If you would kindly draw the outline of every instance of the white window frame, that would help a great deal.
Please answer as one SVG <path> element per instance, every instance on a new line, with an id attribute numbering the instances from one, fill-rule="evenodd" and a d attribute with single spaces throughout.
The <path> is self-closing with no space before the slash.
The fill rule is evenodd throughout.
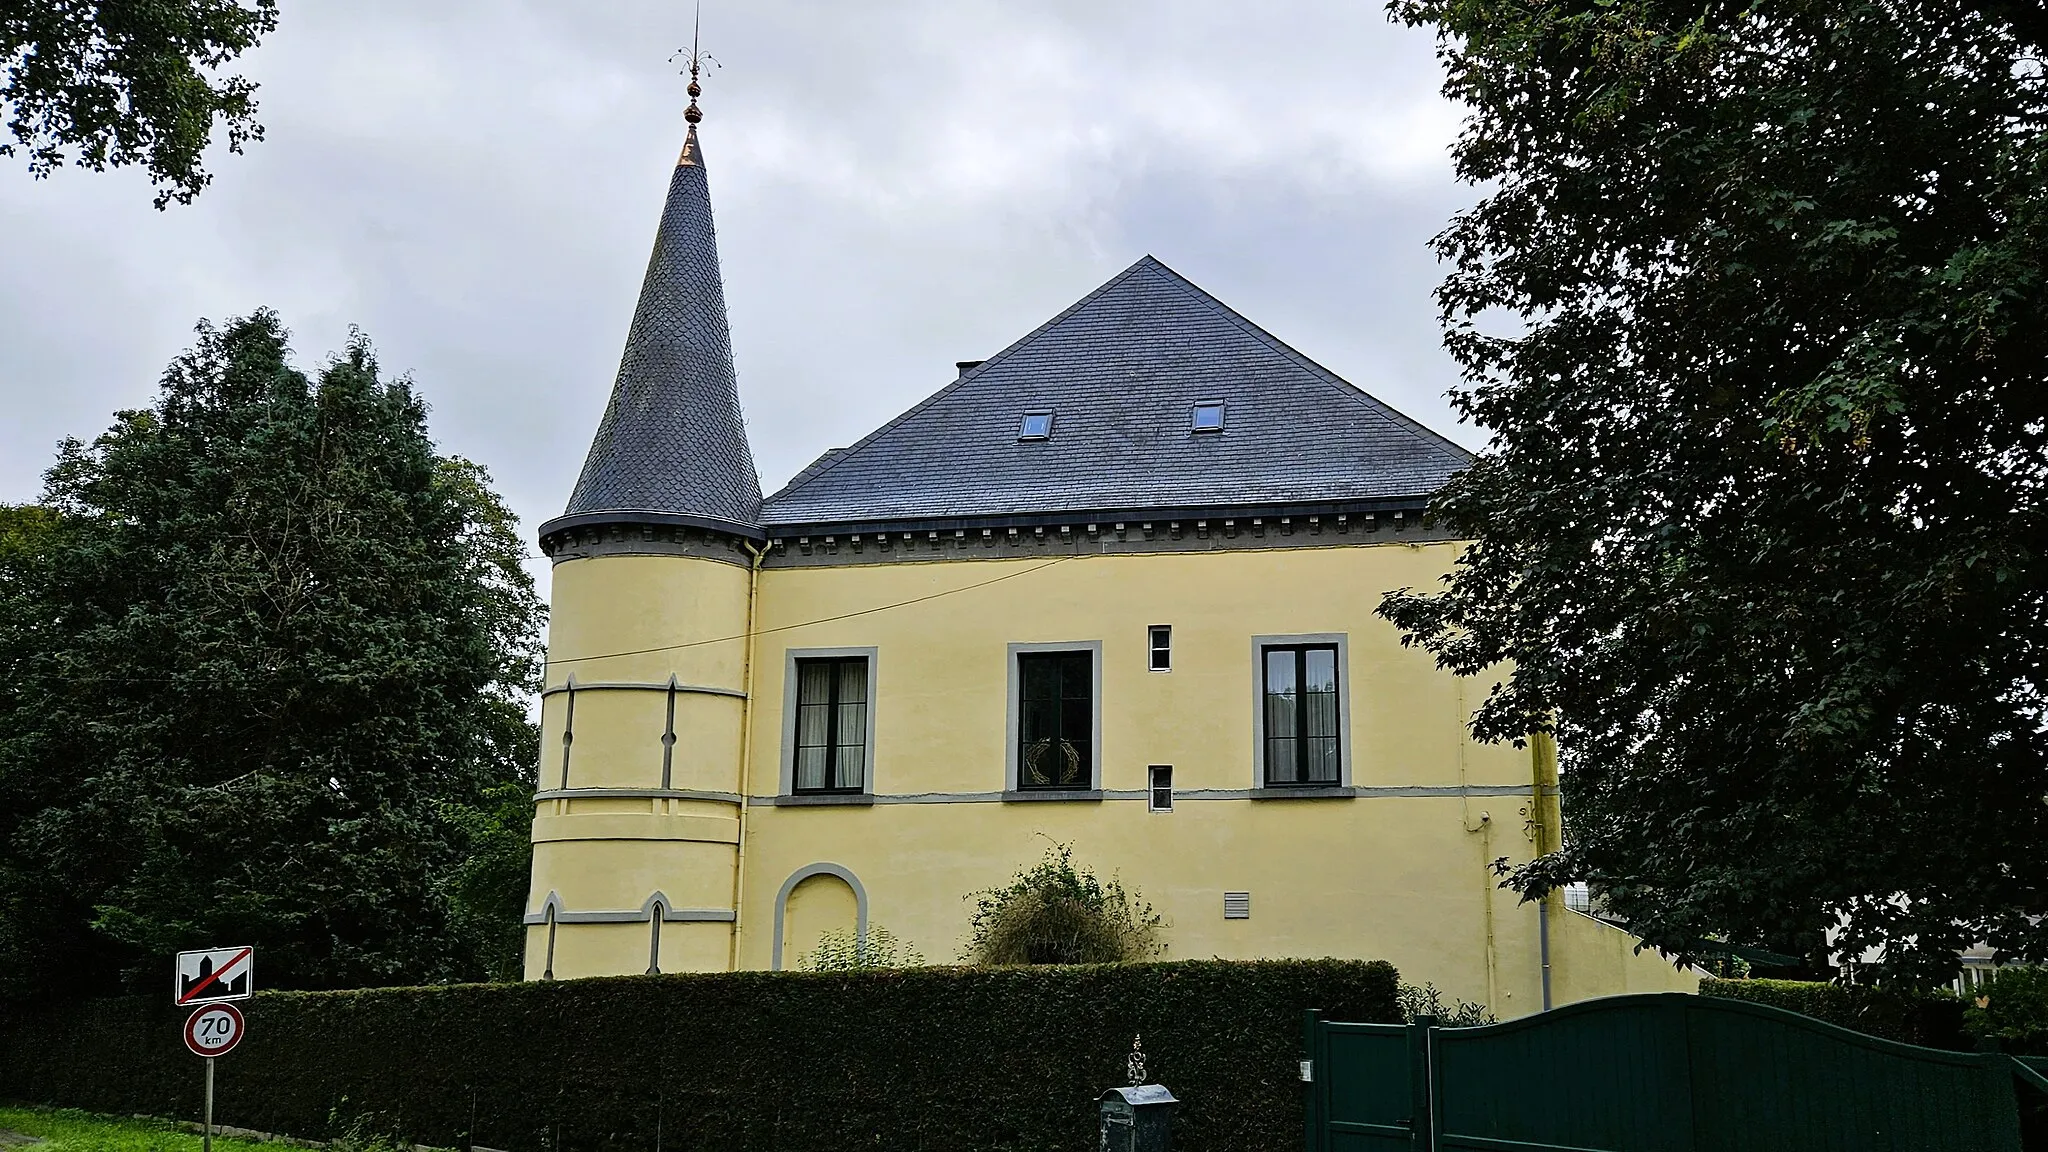
<path id="1" fill-rule="evenodd" d="M 1147 765 L 1146 776 L 1147 810 L 1156 813 L 1170 813 L 1173 809 L 1172 765 Z M 1156 778 L 1158 773 L 1164 773 L 1166 778 L 1164 789 L 1166 793 L 1166 803 L 1162 805 L 1158 803 L 1158 795 L 1160 788 Z"/>
<path id="2" fill-rule="evenodd" d="M 1088 652 L 1091 658 L 1091 725 L 1089 779 L 1084 789 L 1037 788 L 1029 790 L 1032 796 L 1050 796 L 1092 794 L 1101 791 L 1103 755 L 1101 744 L 1103 697 L 1103 677 L 1102 642 L 1098 640 L 1063 642 L 1010 643 L 1007 649 L 1007 712 L 1005 738 L 1005 793 L 1021 794 L 1018 746 L 1021 720 L 1021 681 L 1018 656 L 1031 653 Z"/>
<path id="3" fill-rule="evenodd" d="M 785 650 L 783 694 L 782 745 L 780 761 L 779 795 L 786 797 L 800 795 L 794 790 L 795 763 L 797 752 L 797 715 L 799 688 L 797 661 L 801 659 L 864 657 L 867 662 L 867 701 L 865 731 L 865 762 L 862 787 L 858 793 L 836 793 L 840 795 L 873 795 L 879 765 L 875 740 L 878 705 L 878 647 L 861 647 L 791 648 Z"/>
<path id="4" fill-rule="evenodd" d="M 1253 636 L 1251 646 L 1251 680 L 1253 716 L 1253 787 L 1255 792 L 1276 795 L 1292 792 L 1312 793 L 1317 788 L 1350 788 L 1353 783 L 1353 759 L 1351 701 L 1355 690 L 1349 670 L 1348 633 L 1330 632 Z M 1338 726 L 1340 775 L 1336 784 L 1290 785 L 1269 785 L 1266 760 L 1265 679 L 1265 650 L 1271 646 L 1334 645 L 1336 652 L 1339 715 Z"/>
<path id="5" fill-rule="evenodd" d="M 1146 645 L 1147 671 L 1155 673 L 1171 673 L 1173 663 L 1173 629 L 1171 624 L 1155 624 L 1146 626 Z M 1157 666 L 1152 659 L 1155 653 L 1161 651 L 1162 647 L 1154 642 L 1154 634 L 1162 630 L 1167 638 L 1163 650 L 1166 655 L 1165 667 Z"/>

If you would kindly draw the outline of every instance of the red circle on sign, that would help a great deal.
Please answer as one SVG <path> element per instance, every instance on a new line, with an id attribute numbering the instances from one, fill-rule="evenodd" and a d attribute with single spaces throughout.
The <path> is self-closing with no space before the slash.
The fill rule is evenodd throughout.
<path id="1" fill-rule="evenodd" d="M 189 1017 L 183 1029 L 183 1038 L 189 1050 L 198 1055 L 210 1057 L 222 1055 L 232 1050 L 242 1038 L 246 1030 L 245 1020 L 240 1010 L 230 1003 L 217 1003 L 201 1007 Z"/>

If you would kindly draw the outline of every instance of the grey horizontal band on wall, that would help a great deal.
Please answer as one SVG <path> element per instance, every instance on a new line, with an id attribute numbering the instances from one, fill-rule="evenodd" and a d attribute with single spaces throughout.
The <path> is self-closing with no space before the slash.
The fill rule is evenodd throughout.
<path id="1" fill-rule="evenodd" d="M 736 913 L 729 909 L 692 909 L 671 907 L 664 893 L 656 892 L 639 910 L 565 911 L 557 894 L 552 890 L 543 901 L 541 911 L 524 914 L 522 923 L 529 926 L 545 925 L 549 922 L 551 909 L 556 924 L 601 923 L 646 923 L 651 921 L 658 906 L 663 922 L 736 922 Z"/>
<path id="2" fill-rule="evenodd" d="M 578 682 L 544 688 L 541 694 L 544 697 L 572 691 L 576 692 L 618 690 L 668 692 L 672 689 L 678 693 L 714 695 L 740 699 L 746 699 L 746 693 L 741 690 L 709 686 L 662 682 Z"/>
<path id="3" fill-rule="evenodd" d="M 1396 797 L 1450 797 L 1529 796 L 1530 785 L 1476 785 L 1456 786 L 1391 785 L 1304 789 L 1298 793 L 1285 788 L 1263 789 L 1199 789 L 1175 790 L 1174 800 L 1294 800 Z M 852 806 L 864 807 L 899 804 L 963 804 L 1016 802 L 1016 793 L 992 792 L 892 794 L 868 794 Z M 1150 793 L 1143 789 L 1115 789 L 1079 792 L 1070 797 L 1048 793 L 1032 794 L 1031 800 L 1145 800 Z M 746 799 L 749 806 L 809 806 L 790 803 L 790 797 L 756 795 Z M 1555 788 L 1545 788 L 1545 794 L 1555 794 Z"/>
<path id="4" fill-rule="evenodd" d="M 676 789 L 643 788 L 588 787 L 536 791 L 534 800 L 625 798 L 623 799 L 670 799 L 704 801 L 740 805 L 744 798 L 738 793 Z"/>

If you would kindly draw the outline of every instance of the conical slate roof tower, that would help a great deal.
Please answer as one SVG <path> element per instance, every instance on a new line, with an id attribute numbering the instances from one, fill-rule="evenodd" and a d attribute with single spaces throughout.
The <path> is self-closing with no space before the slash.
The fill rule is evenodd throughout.
<path id="1" fill-rule="evenodd" d="M 611 397 L 564 515 L 541 528 L 543 538 L 564 529 L 626 524 L 692 526 L 758 538 L 761 491 L 739 403 L 704 156 L 696 128 L 701 116 L 692 95 L 687 136 L 671 178 L 665 206 Z"/>

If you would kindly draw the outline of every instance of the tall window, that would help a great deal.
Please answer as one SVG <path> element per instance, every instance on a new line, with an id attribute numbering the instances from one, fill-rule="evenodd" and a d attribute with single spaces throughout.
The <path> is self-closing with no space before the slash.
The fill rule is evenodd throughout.
<path id="1" fill-rule="evenodd" d="M 1093 653 L 1085 651 L 1019 653 L 1016 658 L 1018 679 L 1018 788 L 1023 789 L 1089 789 L 1092 781 L 1093 691 Z"/>
<path id="2" fill-rule="evenodd" d="M 1148 628 L 1149 669 L 1156 672 L 1166 672 L 1171 670 L 1171 625 L 1153 625 Z"/>
<path id="3" fill-rule="evenodd" d="M 1337 648 L 1330 644 L 1268 646 L 1263 649 L 1263 690 L 1266 784 L 1272 786 L 1339 784 L 1341 780 L 1341 747 Z"/>
<path id="4" fill-rule="evenodd" d="M 797 690 L 795 757 L 793 788 L 798 793 L 860 792 L 864 786 L 867 755 L 868 657 L 802 658 L 796 660 Z"/>

